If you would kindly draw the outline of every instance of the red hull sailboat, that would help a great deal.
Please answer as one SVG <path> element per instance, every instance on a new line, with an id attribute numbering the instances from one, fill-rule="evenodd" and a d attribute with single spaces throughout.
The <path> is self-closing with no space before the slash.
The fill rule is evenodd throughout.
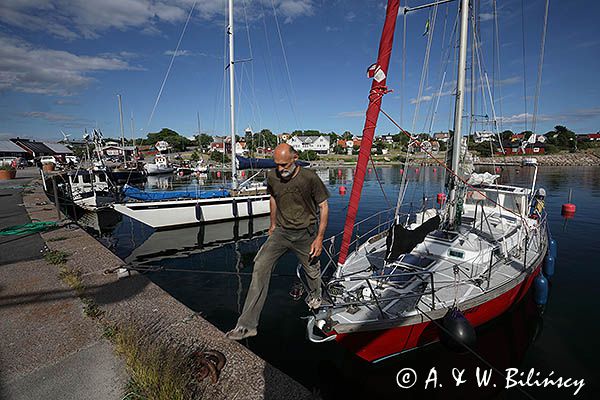
<path id="1" fill-rule="evenodd" d="M 373 79 L 360 150 L 343 234 L 330 239 L 328 252 L 329 262 L 324 270 L 324 276 L 332 275 L 325 283 L 323 305 L 308 321 L 307 332 L 312 342 L 336 341 L 366 361 L 375 362 L 446 338 L 463 346 L 473 344 L 463 334 L 501 315 L 522 299 L 534 282 L 541 286 L 547 283 L 540 272 L 549 243 L 545 214 L 540 206 L 542 198 L 535 193 L 536 165 L 530 165 L 534 170 L 534 184 L 528 188 L 496 184 L 496 175 L 475 174 L 469 166 L 469 155 L 462 140 L 461 125 L 464 96 L 469 0 L 460 0 L 460 42 L 454 125 L 447 160 L 440 160 L 429 154 L 447 172 L 446 193 L 437 194 L 438 206 L 424 204 L 418 212 L 407 214 L 400 212 L 401 200 L 395 209 L 383 211 L 359 223 L 355 222 L 368 163 L 383 96 L 388 92 L 386 82 L 400 0 L 389 0 L 377 60 L 368 70 L 369 77 Z M 397 126 L 409 139 L 409 144 L 421 147 L 419 140 Z"/>

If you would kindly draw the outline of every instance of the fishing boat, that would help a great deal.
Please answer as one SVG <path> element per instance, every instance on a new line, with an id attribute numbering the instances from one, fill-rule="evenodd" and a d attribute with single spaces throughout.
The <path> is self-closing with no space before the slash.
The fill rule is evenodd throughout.
<path id="1" fill-rule="evenodd" d="M 255 217 L 270 214 L 270 195 L 267 194 L 265 186 L 261 184 L 257 185 L 253 184 L 253 180 L 260 172 L 255 174 L 240 184 L 237 177 L 235 115 L 235 99 L 234 70 L 235 66 L 234 49 L 234 33 L 233 2 L 230 0 L 228 10 L 229 20 L 227 30 L 229 45 L 229 61 L 228 65 L 230 89 L 229 98 L 231 144 L 231 188 L 205 191 L 142 193 L 131 187 L 126 187 L 123 192 L 128 198 L 136 200 L 114 205 L 114 209 L 121 213 L 157 229 L 172 228 L 202 223 L 209 223 Z"/>
<path id="2" fill-rule="evenodd" d="M 501 315 L 522 299 L 532 285 L 543 288 L 544 278 L 540 272 L 549 247 L 556 245 L 548 236 L 545 213 L 530 212 L 538 200 L 535 194 L 535 178 L 538 169 L 534 164 L 533 183 L 529 188 L 495 183 L 497 176 L 483 176 L 473 173 L 466 161 L 467 155 L 461 128 L 465 85 L 466 54 L 469 14 L 469 0 L 459 0 L 460 43 L 453 132 L 449 141 L 451 146 L 446 160 L 440 160 L 429 154 L 446 172 L 445 192 L 426 198 L 421 209 L 411 213 L 400 212 L 400 206 L 380 212 L 356 224 L 356 217 L 378 117 L 382 113 L 409 138 L 409 143 L 422 147 L 418 138 L 403 130 L 381 107 L 382 98 L 388 91 L 386 82 L 400 0 L 388 0 L 377 62 L 368 69 L 372 82 L 360 151 L 349 202 L 344 231 L 328 240 L 324 246 L 328 261 L 323 271 L 324 283 L 323 304 L 307 321 L 307 333 L 310 340 L 318 343 L 335 341 L 366 361 L 375 362 L 442 340 L 472 349 L 475 335 L 474 329 Z M 303 278 L 302 268 L 298 267 L 298 277 Z"/>
<path id="3" fill-rule="evenodd" d="M 154 163 L 147 163 L 144 165 L 144 169 L 148 175 L 152 175 L 169 174 L 174 173 L 175 169 L 170 163 L 167 157 L 161 154 L 157 154 L 154 159 Z"/>
<path id="4" fill-rule="evenodd" d="M 53 202 L 54 200 L 53 185 L 56 184 L 59 197 L 61 201 L 67 204 L 72 203 L 76 206 L 88 211 L 96 211 L 102 208 L 107 207 L 116 200 L 116 191 L 114 186 L 107 174 L 103 171 L 92 171 L 84 169 L 76 169 L 52 176 L 47 176 L 41 170 L 43 185 L 44 189 Z"/>

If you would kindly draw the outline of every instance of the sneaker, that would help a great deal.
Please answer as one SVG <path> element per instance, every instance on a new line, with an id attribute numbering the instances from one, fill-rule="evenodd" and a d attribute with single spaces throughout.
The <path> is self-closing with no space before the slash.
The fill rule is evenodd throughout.
<path id="1" fill-rule="evenodd" d="M 316 310 L 320 307 L 322 302 L 321 298 L 318 298 L 314 297 L 316 298 L 311 298 L 307 303 L 310 309 L 312 310 Z"/>
<path id="2" fill-rule="evenodd" d="M 233 340 L 241 340 L 245 338 L 252 337 L 257 335 L 257 331 L 254 327 L 254 329 L 250 329 L 242 326 L 236 326 L 234 329 L 226 333 L 226 337 Z"/>

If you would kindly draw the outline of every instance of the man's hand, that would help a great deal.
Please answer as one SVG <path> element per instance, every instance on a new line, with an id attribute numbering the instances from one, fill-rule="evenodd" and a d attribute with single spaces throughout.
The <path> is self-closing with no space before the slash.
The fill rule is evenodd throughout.
<path id="1" fill-rule="evenodd" d="M 272 225 L 269 227 L 268 234 L 270 236 L 272 234 L 276 227 L 276 225 Z"/>
<path id="2" fill-rule="evenodd" d="M 310 246 L 310 253 L 309 253 L 311 260 L 320 256 L 322 252 L 322 245 L 323 239 L 321 236 L 317 236 Z"/>

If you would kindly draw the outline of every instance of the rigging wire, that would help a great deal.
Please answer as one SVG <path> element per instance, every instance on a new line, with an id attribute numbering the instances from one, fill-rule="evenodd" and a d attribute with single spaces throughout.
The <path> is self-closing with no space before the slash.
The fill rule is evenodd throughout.
<path id="1" fill-rule="evenodd" d="M 488 200 L 493 204 L 500 208 L 505 210 L 521 219 L 524 227 L 527 231 L 529 228 L 523 216 L 520 214 L 500 204 L 488 196 L 483 192 L 479 190 L 472 185 L 467 182 L 464 178 L 454 171 L 444 162 L 435 157 L 433 154 L 424 148 L 418 139 L 414 138 L 399 125 L 388 113 L 381 109 L 380 112 L 386 116 L 394 125 L 402 131 L 402 133 L 411 138 L 413 138 L 414 141 L 421 149 L 424 152 L 449 173 L 457 179 L 466 186 L 472 189 L 483 197 Z"/>
<path id="2" fill-rule="evenodd" d="M 412 127 L 411 131 L 414 132 L 416 127 L 416 121 L 419 114 L 420 104 L 422 100 L 423 91 L 428 74 L 429 68 L 429 62 L 432 44 L 437 16 L 438 5 L 435 5 L 431 13 L 431 20 L 430 29 L 428 33 L 428 38 L 425 55 L 422 68 L 421 75 L 415 109 L 413 117 Z"/>
<path id="3" fill-rule="evenodd" d="M 290 69 L 281 32 L 278 18 L 275 5 L 274 0 L 271 0 L 272 7 L 280 44 L 283 56 L 288 79 L 289 87 L 290 85 L 291 96 L 288 96 L 296 124 L 299 127 L 303 126 L 299 122 L 298 116 L 297 116 L 295 104 L 296 104 L 296 97 L 291 77 Z M 285 86 L 287 93 L 287 86 L 283 85 Z"/>
<path id="4" fill-rule="evenodd" d="M 406 68 L 406 41 L 407 19 L 407 13 L 404 9 L 403 27 L 402 56 L 402 76 L 401 80 L 400 109 L 400 120 L 403 124 L 403 113 L 405 97 L 405 90 Z M 408 6 L 408 0 L 405 0 L 405 4 L 404 8 L 406 9 Z"/>
<path id="5" fill-rule="evenodd" d="M 525 29 L 525 19 L 524 4 L 524 0 L 521 0 L 521 4 L 522 40 L 522 50 L 523 72 L 523 83 L 524 101 L 525 131 L 527 131 L 528 127 L 527 101 L 526 64 L 526 52 Z"/>
<path id="6" fill-rule="evenodd" d="M 544 58 L 545 47 L 547 28 L 548 18 L 549 4 L 549 0 L 546 0 L 545 8 L 544 25 L 543 29 L 541 45 L 540 50 L 540 56 L 538 68 L 538 72 L 536 89 L 534 99 L 534 109 L 532 119 L 532 132 L 536 132 L 536 120 L 538 111 L 538 107 L 539 99 L 541 88 L 542 74 L 542 70 Z"/>
<path id="7" fill-rule="evenodd" d="M 278 126 L 277 125 L 278 129 L 281 129 L 281 122 L 277 106 L 277 102 L 275 100 L 275 93 L 273 89 L 273 84 L 271 80 L 271 76 L 274 76 L 273 56 L 269 39 L 267 28 L 265 15 L 266 13 L 264 6 L 262 6 L 262 16 L 263 28 L 265 36 L 265 41 L 267 49 L 269 63 L 267 66 L 267 62 L 263 57 L 263 61 L 265 65 L 265 69 L 267 72 L 266 76 L 273 104 L 273 108 L 276 118 Z M 270 67 L 270 74 L 269 71 L 269 65 Z"/>
<path id="8" fill-rule="evenodd" d="M 163 91 L 165 85 L 169 75 L 175 59 L 176 58 L 183 38 L 187 28 L 189 22 L 196 5 L 197 1 L 194 1 L 188 15 L 182 31 L 179 38 L 175 51 L 173 53 L 167 70 L 161 85 L 156 99 L 150 115 L 146 125 L 146 132 L 148 129 L 156 109 Z"/>

